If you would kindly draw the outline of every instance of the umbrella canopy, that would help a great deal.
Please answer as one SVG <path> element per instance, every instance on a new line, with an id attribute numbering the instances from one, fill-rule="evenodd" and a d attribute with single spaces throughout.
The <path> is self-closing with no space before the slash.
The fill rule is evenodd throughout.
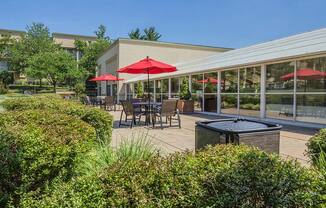
<path id="1" fill-rule="evenodd" d="M 102 75 L 91 79 L 88 81 L 106 81 L 106 86 L 108 85 L 108 81 L 120 81 L 124 79 L 120 78 L 119 78 L 111 74 L 104 74 Z M 109 93 L 107 89 L 107 87 L 106 90 L 107 92 L 106 93 L 108 97 Z"/>
<path id="2" fill-rule="evenodd" d="M 212 77 L 209 77 L 209 78 L 201 80 L 196 81 L 199 83 L 208 83 L 209 82 L 213 84 L 217 84 L 218 82 L 218 80 Z"/>
<path id="3" fill-rule="evenodd" d="M 302 68 L 304 69 L 297 70 L 296 75 L 298 79 L 305 80 L 309 80 L 320 79 L 325 77 L 326 73 L 322 72 L 318 70 L 314 70 L 309 68 Z M 281 79 L 286 80 L 284 81 L 289 80 L 294 78 L 294 73 L 290 73 L 281 77 Z"/>
<path id="4" fill-rule="evenodd" d="M 111 74 L 104 74 L 102 75 L 89 80 L 90 81 L 120 81 L 124 79 L 120 78 L 119 78 Z"/>
<path id="5" fill-rule="evenodd" d="M 146 58 L 139 61 L 135 63 L 128 66 L 122 68 L 117 71 L 120 73 L 139 74 L 156 74 L 172 72 L 176 71 L 176 67 L 173 66 L 147 57 Z"/>

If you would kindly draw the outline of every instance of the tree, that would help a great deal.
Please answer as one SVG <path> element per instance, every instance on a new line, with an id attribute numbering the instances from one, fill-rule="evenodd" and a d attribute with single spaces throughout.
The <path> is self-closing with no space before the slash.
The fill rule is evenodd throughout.
<path id="1" fill-rule="evenodd" d="M 69 79 L 82 79 L 82 72 L 80 72 L 80 69 L 77 69 L 77 64 L 73 57 L 67 52 L 62 49 L 52 52 L 47 52 L 39 53 L 30 58 L 28 62 L 29 66 L 27 70 L 27 74 L 33 76 L 36 74 L 40 74 L 44 75 L 53 86 L 54 92 L 56 92 L 56 88 L 59 83 L 63 83 Z"/>
<path id="2" fill-rule="evenodd" d="M 144 31 L 143 39 L 146 40 L 153 41 L 157 41 L 161 38 L 161 34 L 156 31 L 155 28 L 156 27 L 148 27 L 150 28 L 146 28 L 142 31 Z"/>
<path id="3" fill-rule="evenodd" d="M 46 52 L 52 52 L 58 49 L 59 45 L 55 44 L 50 36 L 49 30 L 44 24 L 40 23 L 33 23 L 31 26 L 27 26 L 26 29 L 27 31 L 25 35 L 22 35 L 21 39 L 15 40 L 10 48 L 9 55 L 10 60 L 9 65 L 10 70 L 15 71 L 17 74 L 24 73 L 26 68 L 29 68 L 28 63 L 30 58 L 36 54 Z"/>
<path id="4" fill-rule="evenodd" d="M 111 42 L 108 36 L 105 36 L 106 30 L 105 26 L 101 25 L 100 25 L 95 33 L 97 37 L 96 41 L 92 42 L 89 45 L 87 42 L 80 40 L 75 40 L 75 44 L 77 48 L 83 55 L 79 61 L 78 65 L 80 69 L 81 68 L 85 69 L 89 74 L 90 75 L 94 76 L 97 64 L 96 62 L 99 55 L 101 53 L 107 48 L 108 48 Z"/>
<path id="5" fill-rule="evenodd" d="M 161 38 L 161 34 L 156 31 L 155 28 L 156 27 L 148 27 L 150 28 L 145 28 L 143 31 L 143 33 L 141 33 L 139 28 L 137 28 L 129 33 L 128 34 L 129 38 L 134 39 L 146 40 L 153 41 L 157 41 Z"/>
<path id="6" fill-rule="evenodd" d="M 109 36 L 106 36 L 106 27 L 103 25 L 101 25 L 97 28 L 99 29 L 94 32 L 98 39 L 103 39 L 110 40 Z"/>
<path id="7" fill-rule="evenodd" d="M 137 98 L 142 98 L 144 96 L 144 92 L 142 82 L 140 81 L 138 81 L 136 91 Z"/>
<path id="8" fill-rule="evenodd" d="M 190 100 L 191 96 L 191 93 L 189 89 L 189 83 L 187 78 L 183 78 L 180 91 L 180 98 L 183 100 Z"/>
<path id="9" fill-rule="evenodd" d="M 8 60 L 9 58 L 10 49 L 13 43 L 13 39 L 8 35 L 3 35 L 0 39 L 0 60 Z"/>
<path id="10" fill-rule="evenodd" d="M 13 75 L 13 74 L 9 72 L 6 69 L 5 71 L 1 71 L 0 74 L 0 86 L 4 86 L 2 87 L 7 88 L 8 85 L 12 83 L 13 83 L 14 80 Z"/>
<path id="11" fill-rule="evenodd" d="M 143 38 L 139 28 L 135 28 L 137 29 L 133 30 L 129 33 L 128 34 L 129 38 L 132 39 L 142 39 Z"/>

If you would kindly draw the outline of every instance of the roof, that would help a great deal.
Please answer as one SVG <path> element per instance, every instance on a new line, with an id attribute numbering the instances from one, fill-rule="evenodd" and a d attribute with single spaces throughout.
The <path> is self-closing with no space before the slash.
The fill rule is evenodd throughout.
<path id="1" fill-rule="evenodd" d="M 25 32 L 24 31 L 16 30 L 4 29 L 0 29 L 0 35 L 2 33 L 6 33 L 10 34 L 11 33 L 24 34 Z"/>
<path id="2" fill-rule="evenodd" d="M 155 75 L 151 76 L 151 79 L 156 78 L 160 78 L 207 71 L 212 70 L 218 70 L 239 67 L 249 65 L 259 64 L 274 61 L 278 61 L 310 55 L 326 53 L 326 27 L 321 29 L 312 31 L 291 36 L 246 47 L 229 51 L 199 59 L 187 62 L 176 64 L 177 71 L 171 73 Z M 147 76 L 138 76 L 125 81 L 128 82 L 134 82 L 140 80 L 145 80 Z"/>
<path id="3" fill-rule="evenodd" d="M 183 43 L 166 42 L 162 41 L 152 41 L 135 39 L 125 38 L 118 38 L 105 50 L 96 58 L 99 58 L 116 45 L 120 43 L 136 44 L 141 45 L 152 45 L 168 47 L 172 47 L 187 48 L 192 49 L 213 51 L 222 52 L 230 50 L 234 49 L 233 48 L 219 47 L 211 46 L 199 45 Z"/>
<path id="4" fill-rule="evenodd" d="M 59 33 L 56 32 L 52 33 L 52 35 L 53 37 L 60 36 L 66 37 L 79 38 L 77 37 L 82 38 L 91 39 L 95 40 L 97 38 L 96 36 L 92 36 L 82 35 L 73 34 Z"/>

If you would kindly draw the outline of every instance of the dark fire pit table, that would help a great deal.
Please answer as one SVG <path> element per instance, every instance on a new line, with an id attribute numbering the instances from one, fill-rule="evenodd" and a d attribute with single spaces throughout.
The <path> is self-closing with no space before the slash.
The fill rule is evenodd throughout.
<path id="1" fill-rule="evenodd" d="M 280 134 L 281 126 L 277 124 L 273 124 L 269 123 L 261 122 L 245 119 L 218 119 L 220 120 L 206 121 L 200 121 L 196 122 L 195 148 L 199 149 L 207 145 L 224 144 L 232 143 L 235 144 L 244 144 L 257 147 L 260 149 L 270 153 L 275 153 L 279 154 Z"/>

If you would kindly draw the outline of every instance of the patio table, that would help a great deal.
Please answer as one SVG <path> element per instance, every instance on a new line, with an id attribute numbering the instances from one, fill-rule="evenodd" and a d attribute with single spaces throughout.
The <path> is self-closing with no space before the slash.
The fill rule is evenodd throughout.
<path id="1" fill-rule="evenodd" d="M 149 104 L 148 102 L 134 102 L 136 103 L 132 103 L 134 107 L 144 107 L 146 116 L 145 122 L 147 126 L 148 124 L 152 123 L 150 122 L 151 118 L 151 113 L 153 112 L 152 110 L 157 107 L 161 106 L 162 103 L 160 102 L 154 102 Z"/>

